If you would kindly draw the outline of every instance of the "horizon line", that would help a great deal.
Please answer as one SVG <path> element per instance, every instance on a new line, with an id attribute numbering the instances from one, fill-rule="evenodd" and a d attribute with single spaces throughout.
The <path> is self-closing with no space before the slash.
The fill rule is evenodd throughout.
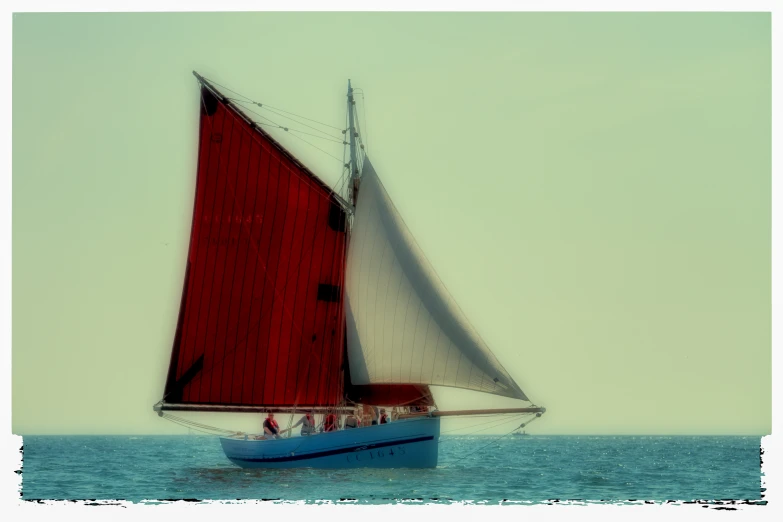
<path id="1" fill-rule="evenodd" d="M 762 437 L 771 435 L 771 433 L 761 434 L 735 433 L 674 433 L 664 434 L 632 433 L 622 434 L 604 433 L 600 434 L 594 433 L 527 433 L 526 436 L 572 436 L 577 437 L 581 436 L 588 437 L 719 437 L 723 436 L 738 437 Z M 11 434 L 23 437 L 28 436 L 145 436 L 190 436 L 221 437 L 221 435 L 217 435 L 202 433 L 190 433 L 186 434 L 178 433 L 28 433 L 24 434 L 18 433 Z M 467 433 L 465 434 L 446 434 L 445 436 L 489 436 L 500 435 L 497 433 L 473 434 Z"/>

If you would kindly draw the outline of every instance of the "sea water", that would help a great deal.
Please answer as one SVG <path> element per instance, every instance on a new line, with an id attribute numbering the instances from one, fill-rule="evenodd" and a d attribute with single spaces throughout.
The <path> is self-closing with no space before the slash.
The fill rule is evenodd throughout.
<path id="1" fill-rule="evenodd" d="M 223 500 L 247 499 L 332 500 L 356 499 L 359 503 L 381 503 L 417 499 L 427 502 L 485 501 L 610 500 L 753 500 L 761 498 L 760 437 L 630 436 L 510 436 L 441 436 L 439 466 L 434 469 L 379 469 L 325 470 L 304 468 L 276 470 L 238 468 L 224 457 L 218 438 L 206 436 L 24 436 L 21 499 L 100 499 L 139 502 L 176 499 Z"/>

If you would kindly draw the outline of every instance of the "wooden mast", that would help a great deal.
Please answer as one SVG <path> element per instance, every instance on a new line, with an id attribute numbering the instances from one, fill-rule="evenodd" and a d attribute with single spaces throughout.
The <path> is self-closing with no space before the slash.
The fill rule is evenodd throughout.
<path id="1" fill-rule="evenodd" d="M 350 189 L 349 200 L 352 205 L 356 206 L 356 197 L 358 192 L 359 180 L 359 168 L 356 151 L 356 139 L 357 135 L 354 122 L 354 108 L 355 102 L 353 94 L 353 90 L 350 79 L 348 81 L 347 105 L 348 113 L 348 124 L 350 155 L 350 181 L 349 185 Z"/>

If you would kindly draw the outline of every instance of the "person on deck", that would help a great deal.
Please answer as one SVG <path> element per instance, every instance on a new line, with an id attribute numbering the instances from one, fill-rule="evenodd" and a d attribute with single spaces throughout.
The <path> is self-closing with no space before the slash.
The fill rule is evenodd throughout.
<path id="1" fill-rule="evenodd" d="M 380 415 L 378 407 L 373 405 L 372 407 L 371 405 L 371 425 L 377 425 Z"/>
<path id="2" fill-rule="evenodd" d="M 390 420 L 386 413 L 386 412 L 385 408 L 381 408 L 380 411 L 380 417 L 379 424 L 385 424 L 390 422 Z"/>
<path id="3" fill-rule="evenodd" d="M 280 432 L 279 426 L 275 419 L 273 413 L 269 413 L 267 417 L 263 422 L 264 438 L 268 440 L 281 438 L 279 434 Z"/>
<path id="4" fill-rule="evenodd" d="M 307 436 L 315 433 L 315 422 L 314 413 L 311 409 L 311 411 L 307 413 L 295 424 L 290 428 L 293 429 L 301 424 L 302 426 L 300 434 L 303 436 Z"/>
<path id="5" fill-rule="evenodd" d="M 337 431 L 338 428 L 336 415 L 332 413 L 325 415 L 323 426 L 323 432 Z"/>
<path id="6" fill-rule="evenodd" d="M 360 426 L 360 421 L 354 413 L 350 413 L 347 417 L 345 421 L 345 425 L 344 428 L 346 429 L 357 428 Z"/>

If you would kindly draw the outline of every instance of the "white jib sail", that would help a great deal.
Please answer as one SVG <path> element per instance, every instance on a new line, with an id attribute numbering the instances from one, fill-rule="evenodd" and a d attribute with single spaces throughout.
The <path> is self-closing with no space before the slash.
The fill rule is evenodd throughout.
<path id="1" fill-rule="evenodd" d="M 408 383 L 449 386 L 480 391 L 524 400 L 528 399 L 470 324 L 429 263 L 397 211 L 369 161 L 365 158 L 347 261 L 345 304 L 346 308 L 348 355 L 352 384 Z"/>

